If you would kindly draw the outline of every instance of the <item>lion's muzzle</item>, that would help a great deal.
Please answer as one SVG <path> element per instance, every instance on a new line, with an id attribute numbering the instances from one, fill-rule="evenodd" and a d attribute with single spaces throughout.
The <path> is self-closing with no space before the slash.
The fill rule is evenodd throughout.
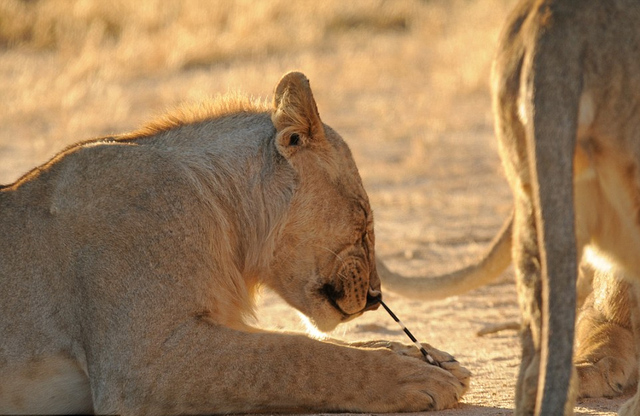
<path id="1" fill-rule="evenodd" d="M 358 257 L 353 257 L 343 261 L 335 275 L 333 284 L 325 285 L 324 291 L 332 304 L 346 316 L 363 313 L 365 311 L 377 309 L 380 303 L 380 297 L 379 284 L 374 287 L 370 286 L 378 279 L 370 279 L 370 271 L 366 264 Z"/>

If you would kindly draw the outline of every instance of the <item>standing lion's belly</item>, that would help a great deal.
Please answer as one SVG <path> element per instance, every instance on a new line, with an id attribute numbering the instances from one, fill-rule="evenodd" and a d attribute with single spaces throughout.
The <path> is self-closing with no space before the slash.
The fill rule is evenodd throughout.
<path id="1" fill-rule="evenodd" d="M 59 414 L 92 413 L 93 409 L 88 379 L 74 360 L 60 356 L 52 356 L 50 357 L 31 360 L 19 365 L 0 367 L 0 414 Z"/>

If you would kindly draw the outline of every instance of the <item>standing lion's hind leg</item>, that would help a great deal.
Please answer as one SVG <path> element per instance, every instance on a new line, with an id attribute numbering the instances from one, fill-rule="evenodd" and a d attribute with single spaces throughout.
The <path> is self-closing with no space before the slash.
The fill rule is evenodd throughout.
<path id="1" fill-rule="evenodd" d="M 521 339 L 522 357 L 515 395 L 516 407 L 516 414 L 521 415 L 533 414 L 535 407 L 535 402 L 538 383 L 541 324 L 541 316 L 540 305 L 541 301 L 540 264 L 536 231 L 531 196 L 523 188 L 521 194 L 516 197 L 516 210 L 514 219 L 513 258 L 515 269 L 518 298 L 522 319 Z"/>
<path id="2" fill-rule="evenodd" d="M 533 205 L 540 258 L 541 306 L 540 371 L 536 407 L 536 415 L 572 414 L 574 397 L 570 386 L 574 373 L 572 363 L 575 319 L 577 267 L 578 257 L 575 221 L 573 161 L 575 149 L 580 101 L 583 89 L 582 69 L 583 41 L 572 29 L 574 14 L 560 7 L 545 6 L 538 9 L 532 17 L 531 37 L 536 40 L 524 56 L 519 98 L 525 112 L 525 134 Z"/>

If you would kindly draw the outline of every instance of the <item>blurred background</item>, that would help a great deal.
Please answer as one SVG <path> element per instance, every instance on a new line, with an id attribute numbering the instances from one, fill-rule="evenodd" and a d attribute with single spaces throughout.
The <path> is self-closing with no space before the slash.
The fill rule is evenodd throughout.
<path id="1" fill-rule="evenodd" d="M 0 183 L 9 183 L 75 141 L 132 130 L 178 103 L 204 100 L 233 90 L 268 99 L 281 75 L 290 70 L 303 71 L 310 79 L 321 117 L 343 136 L 352 149 L 375 211 L 377 252 L 391 268 L 411 276 L 433 275 L 461 267 L 479 255 L 511 210 L 511 195 L 501 171 L 494 138 L 489 87 L 491 62 L 499 32 L 514 0 L 322 0 L 310 1 L 192 0 L 172 1 L 150 0 L 0 0 Z M 389 292 L 387 302 L 418 337 L 453 354 L 475 373 L 473 388 L 456 414 L 510 414 L 519 355 L 516 331 L 506 331 L 480 338 L 474 334 L 483 327 L 519 319 L 511 271 L 495 284 L 466 295 L 435 302 L 408 301 Z M 407 341 L 383 310 L 369 313 L 332 335 L 347 339 L 391 339 Z M 261 299 L 258 324 L 278 329 L 300 328 L 297 316 L 268 291 Z M 605 407 L 582 409 L 587 414 L 609 414 Z"/>

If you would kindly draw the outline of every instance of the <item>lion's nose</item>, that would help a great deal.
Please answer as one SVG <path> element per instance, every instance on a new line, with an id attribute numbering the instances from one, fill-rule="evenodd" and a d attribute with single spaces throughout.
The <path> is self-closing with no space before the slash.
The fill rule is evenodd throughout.
<path id="1" fill-rule="evenodd" d="M 374 290 L 373 288 L 369 288 L 367 295 L 367 298 L 365 307 L 362 312 L 366 311 L 373 310 L 377 309 L 380 305 L 382 295 L 380 290 Z"/>

